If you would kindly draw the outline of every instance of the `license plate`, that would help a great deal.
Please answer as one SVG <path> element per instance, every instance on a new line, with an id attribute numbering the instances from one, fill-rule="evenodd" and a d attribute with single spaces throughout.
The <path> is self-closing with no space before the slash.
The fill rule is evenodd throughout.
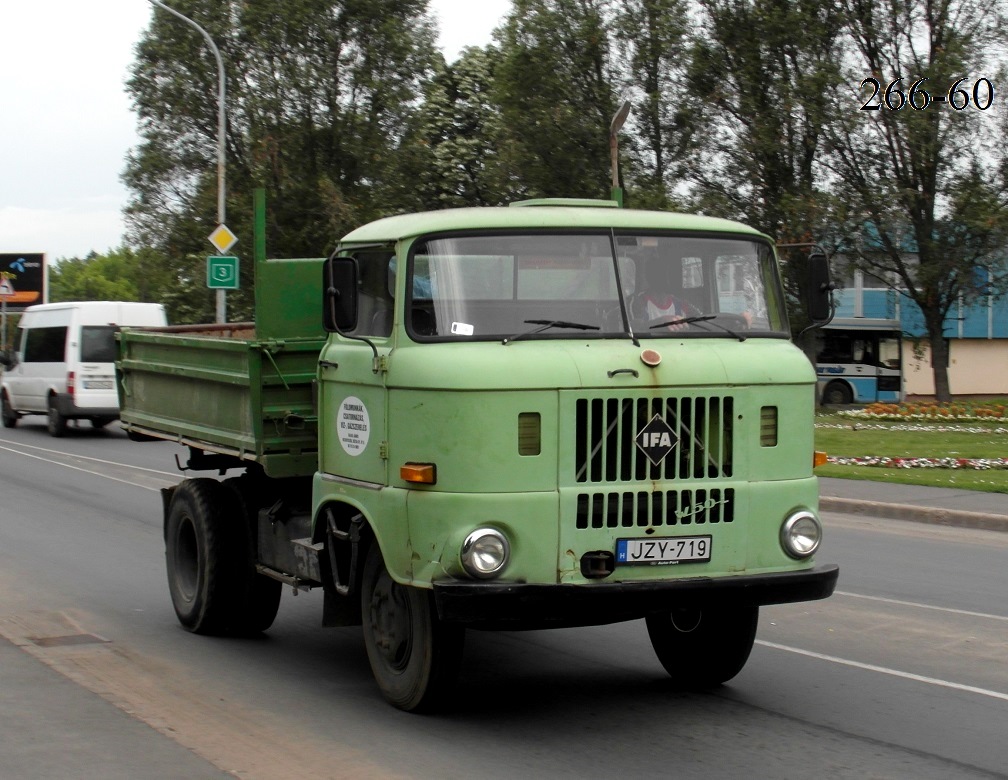
<path id="1" fill-rule="evenodd" d="M 621 565 L 672 565 L 688 562 L 705 562 L 711 559 L 712 538 L 709 534 L 702 536 L 618 539 L 616 545 L 616 564 Z"/>
<path id="2" fill-rule="evenodd" d="M 83 389 L 113 389 L 113 380 L 83 380 Z"/>

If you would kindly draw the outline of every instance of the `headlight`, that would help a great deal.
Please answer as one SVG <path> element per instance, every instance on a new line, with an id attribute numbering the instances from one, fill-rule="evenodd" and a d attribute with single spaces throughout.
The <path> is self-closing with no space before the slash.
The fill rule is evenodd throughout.
<path id="1" fill-rule="evenodd" d="M 780 534 L 780 541 L 783 548 L 789 556 L 798 559 L 808 558 L 815 552 L 821 542 L 822 534 L 822 526 L 817 517 L 810 510 L 800 510 L 791 514 L 783 523 Z"/>
<path id="2" fill-rule="evenodd" d="M 468 535 L 463 543 L 461 550 L 461 561 L 467 573 L 476 578 L 484 579 L 496 576 L 503 570 L 509 559 L 510 550 L 508 541 L 502 533 L 493 528 L 479 528 Z"/>

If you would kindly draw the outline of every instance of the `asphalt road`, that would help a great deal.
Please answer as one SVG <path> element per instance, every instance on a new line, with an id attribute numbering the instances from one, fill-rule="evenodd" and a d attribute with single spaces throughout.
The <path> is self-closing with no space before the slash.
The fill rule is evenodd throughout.
<path id="1" fill-rule="evenodd" d="M 544 632 L 469 632 L 455 710 L 440 716 L 412 716 L 385 705 L 371 678 L 358 628 L 320 629 L 321 594 L 285 591 L 277 623 L 262 639 L 214 639 L 189 635 L 176 623 L 165 585 L 158 487 L 176 482 L 175 445 L 130 443 L 115 427 L 96 432 L 83 425 L 61 440 L 51 439 L 39 417 L 0 434 L 0 777 L 319 777 L 510 778 L 622 776 L 627 777 L 1008 777 L 1008 534 L 830 514 L 820 560 L 841 563 L 840 591 L 828 601 L 764 608 L 754 653 L 740 676 L 711 694 L 675 694 L 652 651 L 642 622 Z"/>

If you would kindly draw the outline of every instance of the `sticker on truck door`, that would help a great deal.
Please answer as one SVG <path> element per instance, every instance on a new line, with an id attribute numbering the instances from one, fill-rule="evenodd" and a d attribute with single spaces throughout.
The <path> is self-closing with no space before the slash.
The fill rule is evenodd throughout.
<path id="1" fill-rule="evenodd" d="M 348 455 L 356 456 L 362 453 L 366 447 L 369 439 L 370 426 L 368 413 L 364 404 L 359 398 L 350 396 L 342 401 L 337 416 L 337 424 L 338 436 L 343 449 Z"/>

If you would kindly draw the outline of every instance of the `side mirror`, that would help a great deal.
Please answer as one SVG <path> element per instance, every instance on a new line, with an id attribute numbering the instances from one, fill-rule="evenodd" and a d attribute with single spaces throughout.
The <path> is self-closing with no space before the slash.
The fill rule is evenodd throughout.
<path id="1" fill-rule="evenodd" d="M 334 256 L 328 259 L 324 265 L 323 272 L 323 325 L 326 332 L 342 332 L 355 330 L 357 322 L 357 291 L 358 269 L 356 259 L 352 257 Z"/>
<path id="2" fill-rule="evenodd" d="M 816 248 L 809 256 L 806 271 L 805 301 L 809 317 L 814 326 L 821 326 L 826 324 L 833 318 L 833 309 L 832 292 L 835 286 L 830 277 L 830 270 L 828 258 L 822 250 Z"/>

